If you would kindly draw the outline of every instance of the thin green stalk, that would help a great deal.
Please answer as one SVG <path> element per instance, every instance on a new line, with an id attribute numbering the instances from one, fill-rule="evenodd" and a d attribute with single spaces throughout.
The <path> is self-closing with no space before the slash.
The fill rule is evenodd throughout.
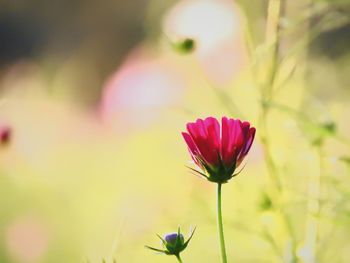
<path id="1" fill-rule="evenodd" d="M 267 94 L 263 94 L 268 98 L 266 99 L 271 99 L 274 84 L 278 68 L 279 59 L 280 37 L 280 21 L 282 9 L 282 0 L 270 0 L 268 7 L 268 14 L 266 27 L 265 38 L 265 42 L 269 49 L 268 56 L 267 73 L 267 77 L 266 77 L 264 90 Z"/>
<path id="2" fill-rule="evenodd" d="M 224 234 L 222 219 L 221 197 L 221 188 L 222 184 L 220 183 L 218 183 L 217 194 L 217 219 L 219 236 L 220 244 L 221 251 L 222 263 L 227 263 L 226 251 L 225 247 Z"/>
<path id="3" fill-rule="evenodd" d="M 179 254 L 175 255 L 179 263 L 183 263 L 183 262 Z"/>
<path id="4" fill-rule="evenodd" d="M 317 146 L 317 150 L 319 161 L 319 172 L 315 174 L 311 174 L 309 180 L 308 190 L 307 211 L 307 215 L 305 229 L 305 246 L 309 252 L 309 256 L 304 260 L 308 263 L 313 263 L 317 262 L 317 256 L 320 226 L 319 218 L 321 209 L 320 197 L 321 193 L 321 179 L 323 171 L 323 165 L 322 144 Z"/>
<path id="5" fill-rule="evenodd" d="M 280 42 L 280 21 L 284 7 L 285 1 L 283 0 L 269 0 L 267 22 L 266 27 L 265 44 L 268 48 L 268 54 L 267 52 L 268 61 L 266 68 L 266 75 L 262 82 L 262 109 L 260 117 L 261 137 L 265 155 L 265 160 L 271 182 L 274 187 L 273 192 L 277 200 L 283 195 L 283 188 L 279 176 L 279 172 L 272 155 L 268 127 L 268 118 L 270 111 L 270 107 L 267 106 L 273 99 L 276 77 L 278 73 L 280 58 L 279 54 Z M 288 232 L 291 243 L 289 251 L 292 257 L 287 259 L 288 262 L 297 262 L 296 252 L 296 244 L 291 223 L 285 212 L 280 208 L 282 219 L 289 233 Z"/>

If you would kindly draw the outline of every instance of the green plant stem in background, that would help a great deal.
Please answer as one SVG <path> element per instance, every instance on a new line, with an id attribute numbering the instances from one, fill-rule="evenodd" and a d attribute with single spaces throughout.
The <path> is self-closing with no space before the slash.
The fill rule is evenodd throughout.
<path id="1" fill-rule="evenodd" d="M 227 263 L 226 251 L 225 246 L 224 233 L 222 220 L 222 216 L 221 197 L 221 188 L 222 184 L 218 183 L 217 194 L 217 219 L 219 236 L 220 244 L 221 251 L 222 263 Z"/>
<path id="2" fill-rule="evenodd" d="M 309 177 L 308 194 L 307 207 L 307 211 L 305 229 L 304 239 L 305 247 L 309 253 L 308 258 L 305 258 L 305 262 L 309 263 L 313 263 L 317 262 L 318 239 L 319 237 L 320 224 L 319 219 L 321 207 L 320 199 L 321 191 L 321 179 L 324 168 L 323 162 L 322 145 L 322 141 L 317 147 L 317 151 L 319 162 L 319 172 Z"/>
<path id="3" fill-rule="evenodd" d="M 279 200 L 283 195 L 283 188 L 280 179 L 278 168 L 273 158 L 268 127 L 268 119 L 270 111 L 268 104 L 273 101 L 275 88 L 276 77 L 278 73 L 280 62 L 279 50 L 280 48 L 280 22 L 285 3 L 285 0 L 269 0 L 265 39 L 265 45 L 267 48 L 267 64 L 263 66 L 266 67 L 266 75 L 263 75 L 263 78 L 261 82 L 262 94 L 262 109 L 259 122 L 260 122 L 260 128 L 261 139 L 263 146 L 265 161 L 271 184 L 274 188 L 273 194 L 273 199 Z M 293 231 L 292 224 L 288 216 L 283 209 L 281 207 L 277 208 L 281 213 L 281 217 L 285 225 L 288 232 L 290 244 L 288 247 L 288 252 L 285 261 L 292 263 L 298 262 L 298 259 L 296 255 L 296 242 Z"/>
<path id="4" fill-rule="evenodd" d="M 177 255 L 175 255 L 179 263 L 183 263 L 183 262 L 179 254 Z"/>

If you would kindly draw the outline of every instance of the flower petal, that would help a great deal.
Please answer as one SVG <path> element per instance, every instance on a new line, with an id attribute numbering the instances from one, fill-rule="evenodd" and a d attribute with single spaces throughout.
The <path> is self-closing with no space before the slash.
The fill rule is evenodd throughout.
<path id="1" fill-rule="evenodd" d="M 245 144 L 238 156 L 237 161 L 237 167 L 242 162 L 244 158 L 248 153 L 250 149 L 254 139 L 256 130 L 255 128 L 250 128 L 248 132 L 247 136 L 245 140 Z"/>
<path id="2" fill-rule="evenodd" d="M 218 153 L 220 148 L 220 125 L 216 118 L 210 117 L 209 117 L 204 120 L 204 124 L 207 132 L 208 138 L 209 140 L 208 141 L 211 146 L 215 152 L 216 157 Z"/>
<path id="3" fill-rule="evenodd" d="M 229 146 L 230 136 L 229 121 L 227 117 L 223 117 L 222 119 L 221 130 L 221 157 L 224 163 L 227 164 L 230 162 L 231 157 L 229 151 Z"/>
<path id="4" fill-rule="evenodd" d="M 250 128 L 247 136 L 245 142 L 246 140 L 243 150 L 244 155 L 246 155 L 249 151 L 253 142 L 254 138 L 255 138 L 255 134 L 256 130 L 255 128 Z"/>
<path id="5" fill-rule="evenodd" d="M 182 135 L 191 153 L 191 154 L 195 155 L 199 155 L 200 154 L 199 151 L 192 138 L 188 133 L 182 132 Z"/>
<path id="6" fill-rule="evenodd" d="M 250 123 L 246 121 L 245 121 L 243 123 L 242 121 L 241 127 L 244 139 L 245 137 L 246 139 L 249 131 L 250 125 Z"/>
<path id="7" fill-rule="evenodd" d="M 202 159 L 206 161 L 209 165 L 213 166 L 219 163 L 218 152 L 219 148 L 214 145 L 209 134 L 208 133 L 205 122 L 201 119 L 196 119 L 198 120 L 194 123 L 188 123 L 187 125 L 187 129 L 198 149 L 200 153 L 203 158 Z M 210 128 L 210 133 L 212 133 L 211 129 L 213 128 Z"/>
<path id="8" fill-rule="evenodd" d="M 193 160 L 200 168 L 203 168 L 203 166 L 201 163 L 200 159 L 201 159 L 199 150 L 198 149 L 192 138 L 188 133 L 182 132 L 182 135 L 188 147 L 188 149 Z"/>
<path id="9" fill-rule="evenodd" d="M 223 118 L 222 119 L 222 144 L 221 149 L 222 157 L 223 161 L 226 166 L 231 166 L 232 163 L 235 162 L 238 155 L 241 150 L 242 146 L 243 146 L 244 140 L 243 132 L 241 126 L 242 126 L 242 122 L 240 120 L 228 119 L 225 117 Z"/>

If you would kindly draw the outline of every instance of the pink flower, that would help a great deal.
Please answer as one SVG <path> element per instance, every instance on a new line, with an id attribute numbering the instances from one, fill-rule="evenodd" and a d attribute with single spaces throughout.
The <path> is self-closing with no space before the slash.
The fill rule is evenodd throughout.
<path id="1" fill-rule="evenodd" d="M 0 128 L 0 144 L 2 145 L 6 145 L 10 142 L 11 138 L 11 128 L 9 126 L 1 125 Z"/>
<path id="2" fill-rule="evenodd" d="M 238 119 L 230 119 L 226 117 L 223 117 L 221 123 L 221 129 L 218 120 L 212 117 L 209 117 L 204 120 L 198 119 L 192 123 L 187 123 L 187 132 L 183 132 L 182 134 L 187 144 L 190 153 L 197 166 L 204 172 L 196 171 L 196 172 L 204 176 L 210 181 L 218 183 L 224 183 L 238 174 L 234 174 L 235 170 L 242 162 L 244 158 L 248 153 L 253 142 L 256 131 L 254 127 L 250 127 L 250 123 L 245 121 L 243 122 Z"/>

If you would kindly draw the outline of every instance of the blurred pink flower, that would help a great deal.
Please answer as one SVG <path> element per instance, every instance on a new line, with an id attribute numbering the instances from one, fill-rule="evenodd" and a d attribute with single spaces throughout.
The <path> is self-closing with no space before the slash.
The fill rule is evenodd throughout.
<path id="1" fill-rule="evenodd" d="M 184 84 L 183 76 L 170 63 L 163 59 L 145 58 L 137 54 L 133 54 L 111 77 L 106 84 L 103 89 L 102 99 L 100 108 L 103 119 L 109 123 L 116 124 L 143 125 L 148 124 L 154 120 L 160 113 L 162 109 L 175 105 L 181 100 Z"/>
<path id="2" fill-rule="evenodd" d="M 0 125 L 0 141 L 1 145 L 6 145 L 10 142 L 11 138 L 12 132 L 11 128 L 7 125 Z"/>
<path id="3" fill-rule="evenodd" d="M 253 142 L 255 134 L 255 128 L 250 126 L 250 122 L 243 122 L 238 119 L 229 119 L 226 117 L 222 117 L 221 130 L 218 120 L 212 117 L 209 117 L 204 120 L 198 118 L 196 122 L 187 124 L 187 132 L 183 132 L 182 134 L 187 144 L 190 153 L 197 166 L 205 173 L 198 172 L 210 181 L 221 183 L 226 182 L 234 176 L 235 169 L 240 165 L 244 158 L 248 153 Z"/>
<path id="4" fill-rule="evenodd" d="M 16 261 L 26 263 L 39 262 L 40 258 L 42 258 L 45 253 L 47 249 L 48 243 L 48 234 L 45 228 L 41 222 L 33 218 L 29 217 L 22 217 L 24 218 L 19 218 L 11 223 L 6 230 L 6 243 L 8 250 L 10 254 Z"/>

